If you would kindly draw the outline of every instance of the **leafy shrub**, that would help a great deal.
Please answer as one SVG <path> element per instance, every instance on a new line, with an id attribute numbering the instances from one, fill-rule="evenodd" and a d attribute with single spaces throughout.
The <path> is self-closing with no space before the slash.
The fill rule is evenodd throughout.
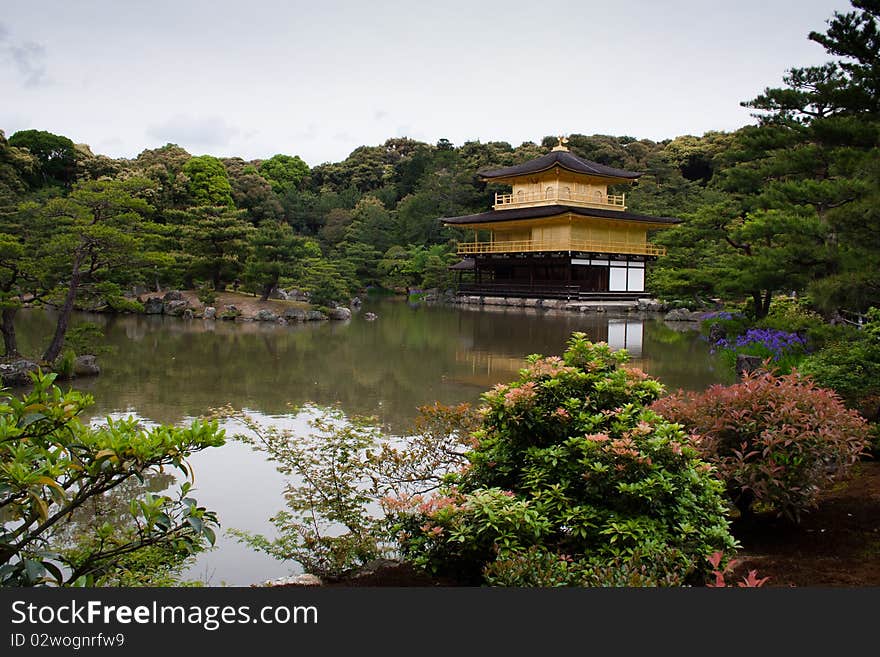
<path id="1" fill-rule="evenodd" d="M 144 305 L 135 299 L 128 299 L 123 297 L 107 298 L 107 305 L 113 312 L 124 313 L 142 314 L 146 311 Z"/>
<path id="2" fill-rule="evenodd" d="M 81 292 L 79 302 L 87 308 L 102 310 L 107 309 L 119 313 L 144 313 L 144 306 L 138 300 L 127 297 L 119 285 L 108 281 L 103 281 Z"/>
<path id="3" fill-rule="evenodd" d="M 210 283 L 206 283 L 206 284 L 199 286 L 197 290 L 197 298 L 206 307 L 215 305 L 217 297 L 216 292 Z"/>
<path id="4" fill-rule="evenodd" d="M 724 480 L 732 501 L 743 514 L 751 513 L 753 503 L 758 503 L 797 521 L 802 513 L 815 506 L 820 493 L 848 471 L 865 449 L 868 429 L 866 421 L 855 412 L 846 408 L 837 394 L 830 390 L 819 388 L 813 381 L 795 372 L 781 377 L 767 372 L 747 375 L 741 383 L 730 386 L 714 385 L 704 392 L 682 392 L 656 401 L 651 408 L 671 421 L 680 423 L 695 435 L 694 443 L 705 458 L 713 463 Z"/>
<path id="5" fill-rule="evenodd" d="M 309 302 L 314 306 L 322 306 L 331 307 L 336 303 L 349 299 L 351 295 L 347 281 L 337 266 L 323 259 L 311 259 L 307 264 L 302 286 L 310 293 Z"/>
<path id="6" fill-rule="evenodd" d="M 76 356 L 74 351 L 70 349 L 66 349 L 56 361 L 54 367 L 60 379 L 70 379 L 74 377 Z"/>
<path id="7" fill-rule="evenodd" d="M 832 342 L 816 353 L 811 355 L 802 362 L 799 368 L 802 373 L 811 377 L 821 386 L 833 389 L 840 395 L 848 407 L 856 410 L 864 417 L 873 423 L 871 429 L 871 451 L 874 456 L 880 455 L 880 405 L 880 310 L 871 307 L 867 314 L 867 322 L 858 330 L 849 328 L 848 339 Z"/>
<path id="8" fill-rule="evenodd" d="M 703 336 L 710 337 L 720 333 L 724 337 L 740 335 L 746 331 L 751 321 L 743 314 L 739 312 L 723 311 L 713 311 L 702 315 L 700 321 L 700 331 Z"/>
<path id="9" fill-rule="evenodd" d="M 92 322 L 83 322 L 69 328 L 66 333 L 64 339 L 64 346 L 79 354 L 89 354 L 96 355 L 113 351 L 113 347 L 104 344 L 105 336 L 103 329 L 98 325 Z"/>
<path id="10" fill-rule="evenodd" d="M 337 408 L 318 408 L 310 403 L 300 410 L 308 419 L 310 430 L 305 436 L 272 426 L 265 427 L 243 412 L 228 407 L 217 411 L 220 417 L 235 418 L 247 431 L 234 437 L 265 453 L 281 473 L 295 479 L 284 488 L 287 509 L 270 518 L 278 531 L 275 539 L 235 529 L 230 531 L 241 541 L 282 561 L 295 560 L 309 573 L 330 579 L 338 578 L 380 556 L 393 554 L 395 539 L 387 533 L 384 512 L 389 498 L 411 497 L 419 492 L 436 488 L 447 473 L 459 468 L 464 461 L 462 454 L 464 441 L 476 425 L 476 415 L 467 403 L 452 408 L 438 404 L 423 407 L 408 436 L 393 439 L 383 436 L 370 418 L 345 417 Z"/>
<path id="11" fill-rule="evenodd" d="M 242 311 L 233 305 L 229 305 L 231 306 L 226 306 L 224 310 L 219 314 L 220 319 L 229 321 L 233 321 L 242 315 Z"/>
<path id="12" fill-rule="evenodd" d="M 604 565 L 593 565 L 575 560 L 571 557 L 532 546 L 524 552 L 518 552 L 496 560 L 487 566 L 484 574 L 486 583 L 491 586 L 526 587 L 552 587 L 569 586 L 592 587 L 636 587 L 675 586 L 679 583 L 674 564 L 670 565 L 656 555 L 649 559 L 642 559 L 637 554 L 627 558 L 611 559 Z"/>
<path id="13" fill-rule="evenodd" d="M 723 554 L 719 552 L 709 556 L 709 560 L 713 567 L 712 575 L 715 581 L 705 584 L 711 588 L 719 588 L 734 587 L 734 585 L 726 581 L 726 576 L 736 567 L 736 560 L 731 560 L 726 567 L 722 566 Z M 752 588 L 764 586 L 770 578 L 768 577 L 759 578 L 756 570 L 750 570 L 735 586 L 738 588 Z"/>
<path id="14" fill-rule="evenodd" d="M 840 338 L 844 334 L 852 332 L 844 326 L 834 326 L 825 321 L 822 316 L 811 310 L 802 302 L 785 297 L 775 298 L 767 316 L 756 323 L 756 328 L 795 333 L 802 338 L 807 351 L 815 351 L 827 343 Z"/>
<path id="15" fill-rule="evenodd" d="M 483 395 L 482 427 L 472 434 L 473 448 L 467 455 L 469 463 L 463 472 L 451 474 L 434 497 L 399 501 L 396 529 L 402 556 L 432 573 L 470 584 L 523 582 L 573 584 L 627 581 L 630 576 L 665 585 L 700 580 L 709 573 L 707 555 L 736 546 L 729 532 L 722 486 L 679 428 L 643 406 L 662 395 L 663 386 L 640 371 L 621 366 L 629 359 L 624 350 L 613 352 L 607 344 L 589 342 L 584 333 L 574 333 L 563 358 L 531 356 L 518 381 L 496 387 Z M 664 564 L 662 574 L 639 570 L 648 563 Z"/>
<path id="16" fill-rule="evenodd" d="M 325 578 L 335 578 L 382 555 L 381 538 L 376 519 L 367 510 L 374 498 L 369 485 L 368 450 L 377 441 L 377 429 L 364 421 L 345 418 L 338 409 L 322 410 L 312 406 L 302 408 L 312 430 L 308 435 L 293 437 L 288 430 L 261 426 L 248 415 L 228 409 L 228 413 L 241 421 L 250 431 L 234 436 L 255 448 L 266 452 L 282 474 L 295 476 L 297 482 L 286 486 L 285 494 L 288 510 L 278 512 L 271 519 L 279 534 L 275 539 L 235 529 L 231 531 L 239 540 L 280 560 L 292 560 L 301 564 L 307 572 Z"/>
<path id="17" fill-rule="evenodd" d="M 801 364 L 798 370 L 814 379 L 818 385 L 835 390 L 849 407 L 857 410 L 866 418 L 873 421 L 880 419 L 880 341 L 862 339 L 845 342 L 834 343 L 807 358 Z"/>
<path id="18" fill-rule="evenodd" d="M 131 568 L 130 556 L 147 548 L 163 548 L 184 558 L 214 543 L 217 515 L 200 506 L 188 495 L 193 484 L 184 481 L 176 497 L 148 493 L 123 497 L 119 520 L 106 518 L 94 531 L 73 532 L 73 514 L 89 502 L 113 493 L 134 480 L 141 482 L 160 471 L 178 470 L 188 477 L 191 473 L 187 460 L 194 452 L 224 443 L 224 435 L 215 423 L 194 422 L 187 429 L 164 426 L 144 430 L 135 418 L 108 420 L 104 426 L 91 427 L 78 418 L 92 403 L 92 398 L 75 391 L 64 392 L 54 384 L 56 374 L 32 374 L 33 389 L 19 398 L 4 391 L 0 392 L 0 529 L 0 586 L 13 586 L 90 584 L 118 567 Z"/>

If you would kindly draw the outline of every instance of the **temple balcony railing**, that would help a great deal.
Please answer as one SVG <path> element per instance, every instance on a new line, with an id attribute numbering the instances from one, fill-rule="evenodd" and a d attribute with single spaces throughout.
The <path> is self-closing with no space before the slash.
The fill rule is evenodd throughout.
<path id="1" fill-rule="evenodd" d="M 515 241 L 465 242 L 458 244 L 458 254 L 464 255 L 504 253 L 562 252 L 602 253 L 659 256 L 666 255 L 666 248 L 648 243 L 629 243 L 624 241 L 602 240 L 558 240 L 550 241 L 528 240 L 519 240 Z"/>
<path id="2" fill-rule="evenodd" d="M 510 209 L 518 207 L 531 207 L 543 205 L 555 205 L 559 204 L 583 207 L 620 210 L 626 210 L 625 195 L 589 194 L 580 194 L 568 192 L 564 190 L 554 189 L 553 191 L 528 193 L 524 192 L 505 194 L 496 193 L 493 209 L 497 210 Z"/>

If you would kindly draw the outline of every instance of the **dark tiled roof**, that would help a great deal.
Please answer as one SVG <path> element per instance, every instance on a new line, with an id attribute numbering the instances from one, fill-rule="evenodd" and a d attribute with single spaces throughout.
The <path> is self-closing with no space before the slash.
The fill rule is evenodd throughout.
<path id="1" fill-rule="evenodd" d="M 475 269 L 475 260 L 472 258 L 465 258 L 457 263 L 448 267 L 449 270 L 471 270 Z"/>
<path id="2" fill-rule="evenodd" d="M 540 206 L 501 210 L 457 217 L 441 218 L 441 222 L 452 225 L 478 223 L 486 223 L 550 217 L 570 212 L 583 216 L 652 223 L 676 224 L 681 223 L 680 219 L 669 217 L 658 217 L 635 214 L 624 211 L 610 210 L 558 205 Z"/>
<path id="3" fill-rule="evenodd" d="M 644 174 L 610 167 L 594 162 L 582 159 L 568 151 L 560 150 L 551 152 L 545 155 L 521 164 L 494 170 L 479 172 L 480 177 L 489 180 L 538 173 L 551 169 L 555 166 L 577 173 L 613 178 L 636 179 Z"/>

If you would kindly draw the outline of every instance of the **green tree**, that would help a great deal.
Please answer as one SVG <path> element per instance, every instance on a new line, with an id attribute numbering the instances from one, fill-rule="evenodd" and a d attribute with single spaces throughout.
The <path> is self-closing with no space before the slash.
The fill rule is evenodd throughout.
<path id="1" fill-rule="evenodd" d="M 324 258 L 311 258 L 305 262 L 305 268 L 300 285 L 310 293 L 310 301 L 313 305 L 329 307 L 335 303 L 345 304 L 351 296 L 351 292 L 340 263 L 331 262 Z"/>
<path id="2" fill-rule="evenodd" d="M 282 194 L 289 190 L 297 188 L 304 177 L 308 175 L 310 170 L 307 164 L 298 156 L 293 156 L 277 154 L 272 157 L 260 163 L 258 169 L 259 174 L 270 183 L 273 190 L 278 194 Z"/>
<path id="3" fill-rule="evenodd" d="M 350 266 L 357 283 L 356 287 L 362 288 L 373 285 L 378 285 L 380 281 L 378 266 L 382 255 L 380 251 L 370 245 L 359 242 L 350 242 L 346 241 L 338 246 L 338 253 L 343 262 Z"/>
<path id="4" fill-rule="evenodd" d="M 189 181 L 182 168 L 192 157 L 187 151 L 178 145 L 169 143 L 162 147 L 155 149 L 149 149 L 142 151 L 132 163 L 133 168 L 137 175 L 148 179 L 154 182 L 153 195 L 149 200 L 156 207 L 161 210 L 180 209 L 187 205 L 189 197 Z"/>
<path id="5" fill-rule="evenodd" d="M 152 548 L 166 549 L 170 555 L 191 554 L 214 542 L 217 517 L 188 496 L 191 484 L 185 482 L 176 497 L 149 493 L 127 500 L 127 523 L 100 522 L 88 540 L 73 542 L 62 539 L 76 510 L 136 479 L 141 481 L 165 469 L 176 469 L 188 478 L 193 475 L 185 460 L 193 453 L 209 447 L 223 445 L 224 435 L 215 423 L 194 422 L 189 428 L 159 427 L 144 430 L 136 419 L 108 420 L 104 426 L 92 427 L 78 418 L 92 402 L 92 398 L 77 391 L 64 392 L 52 383 L 56 375 L 35 376 L 33 390 L 18 398 L 6 392 L 0 393 L 0 507 L 0 585 L 10 586 L 90 584 L 123 560 Z"/>
<path id="6" fill-rule="evenodd" d="M 74 143 L 68 138 L 45 131 L 33 130 L 25 130 L 14 133 L 9 139 L 9 145 L 18 148 L 26 149 L 37 159 L 37 166 L 33 172 L 33 176 L 31 180 L 33 186 L 56 184 L 68 186 L 74 182 L 76 177 L 76 153 Z"/>
<path id="7" fill-rule="evenodd" d="M 715 293 L 751 299 L 755 317 L 766 316 L 774 293 L 807 292 L 829 314 L 842 307 L 859 310 L 880 302 L 880 245 L 877 204 L 880 199 L 880 126 L 874 106 L 877 94 L 870 77 L 878 68 L 877 9 L 876 2 L 853 2 L 860 11 L 844 15 L 836 13 L 825 36 L 812 32 L 809 38 L 825 45 L 830 53 L 844 58 L 819 67 L 788 70 L 783 88 L 769 90 L 742 105 L 755 109 L 759 124 L 741 129 L 711 161 L 714 171 L 710 185 L 722 198 L 705 197 L 708 204 L 688 217 L 686 225 L 668 233 L 670 248 L 678 241 L 690 240 L 684 251 L 662 264 L 653 280 L 663 286 L 706 288 Z M 672 260 L 688 263 L 676 272 Z"/>
<path id="8" fill-rule="evenodd" d="M 381 252 L 385 252 L 393 243 L 394 238 L 392 217 L 381 201 L 372 196 L 365 196 L 357 204 L 351 214 L 351 221 L 344 229 L 344 241 L 366 244 Z M 328 227 L 330 223 L 330 217 L 328 217 Z"/>
<path id="9" fill-rule="evenodd" d="M 5 136 L 4 132 L 0 129 L 0 217 L 14 210 L 16 205 L 24 198 L 28 191 L 28 180 L 32 178 L 38 165 L 35 157 L 27 150 L 11 146 Z"/>
<path id="10" fill-rule="evenodd" d="M 33 241 L 44 289 L 52 287 L 60 302 L 55 332 L 43 356 L 44 362 L 53 363 L 60 353 L 71 316 L 79 295 L 107 282 L 143 280 L 145 268 L 151 268 L 153 254 L 144 250 L 143 236 L 150 230 L 145 217 L 153 208 L 136 195 L 150 184 L 141 178 L 124 181 L 93 181 L 77 184 L 68 197 L 51 199 L 42 206 L 33 206 L 28 216 L 37 237 Z"/>
<path id="11" fill-rule="evenodd" d="M 411 288 L 417 285 L 421 278 L 421 273 L 411 251 L 402 246 L 396 245 L 389 248 L 378 264 L 378 270 L 384 287 L 394 290 L 404 290 L 408 293 Z"/>
<path id="12" fill-rule="evenodd" d="M 218 158 L 206 155 L 189 158 L 182 168 L 182 173 L 188 177 L 188 190 L 194 205 L 234 207 L 231 187 L 226 169 Z"/>
<path id="13" fill-rule="evenodd" d="M 270 294 L 278 285 L 282 277 L 298 278 L 301 274 L 304 259 L 321 257 L 320 249 L 314 241 L 295 235 L 288 224 L 277 222 L 264 222 L 250 237 L 250 253 L 245 264 L 243 278 L 251 287 L 260 291 L 262 300 L 267 300 Z"/>
<path id="14" fill-rule="evenodd" d="M 876 117 L 880 111 L 880 31 L 877 26 L 880 19 L 880 4 L 875 0 L 851 0 L 851 4 L 857 10 L 848 13 L 834 12 L 826 33 L 810 32 L 809 39 L 821 44 L 829 53 L 841 58 L 837 64 L 847 81 L 846 106 L 849 111 L 866 112 Z"/>
<path id="15" fill-rule="evenodd" d="M 182 241 L 184 249 L 190 257 L 190 271 L 194 276 L 206 278 L 212 282 L 215 290 L 224 290 L 227 282 L 236 278 L 241 272 L 248 253 L 250 236 L 254 229 L 243 217 L 244 213 L 226 206 L 203 206 L 191 208 L 187 211 L 175 215 L 175 220 L 182 226 Z"/>
<path id="16" fill-rule="evenodd" d="M 240 158 L 227 158 L 222 161 L 228 171 L 234 204 L 238 209 L 245 210 L 248 219 L 255 225 L 267 220 L 279 220 L 283 215 L 284 211 L 280 201 L 269 182 L 259 174 L 253 165 L 245 162 Z"/>
<path id="17" fill-rule="evenodd" d="M 8 357 L 18 356 L 19 352 L 15 326 L 15 319 L 18 309 L 22 306 L 28 285 L 27 277 L 30 263 L 25 261 L 25 248 L 18 236 L 0 232 L 0 331 L 2 331 L 4 346 L 4 355 Z"/>

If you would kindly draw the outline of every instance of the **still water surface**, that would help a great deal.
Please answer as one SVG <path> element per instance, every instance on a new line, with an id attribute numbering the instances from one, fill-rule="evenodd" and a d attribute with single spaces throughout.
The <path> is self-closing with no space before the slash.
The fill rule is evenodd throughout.
<path id="1" fill-rule="evenodd" d="M 398 301 L 368 302 L 350 321 L 297 324 L 236 323 L 147 316 L 77 315 L 76 322 L 92 321 L 102 326 L 113 352 L 100 356 L 101 376 L 77 379 L 74 386 L 95 396 L 94 417 L 134 415 L 149 423 L 181 424 L 227 403 L 246 410 L 262 422 L 306 431 L 305 420 L 291 412 L 290 404 L 339 405 L 346 414 L 376 415 L 390 433 L 404 433 L 421 405 L 438 400 L 444 403 L 477 402 L 481 393 L 497 383 L 514 379 L 527 354 L 560 355 L 572 331 L 584 331 L 591 339 L 629 350 L 631 362 L 664 383 L 668 389 L 698 390 L 718 382 L 732 382 L 732 374 L 716 359 L 695 331 L 680 331 L 661 319 L 516 309 L 482 309 L 408 305 Z M 224 446 L 194 455 L 192 459 L 198 502 L 218 512 L 222 526 L 272 534 L 268 518 L 283 507 L 281 492 L 285 481 L 262 455 L 233 440 Z M 221 531 L 216 549 L 201 556 L 186 576 L 215 585 L 242 586 L 298 572 L 297 564 L 283 564 L 239 544 Z M 54 328 L 49 313 L 23 310 L 19 330 L 23 350 L 38 352 Z M 374 322 L 362 318 L 370 310 L 379 316 Z"/>

